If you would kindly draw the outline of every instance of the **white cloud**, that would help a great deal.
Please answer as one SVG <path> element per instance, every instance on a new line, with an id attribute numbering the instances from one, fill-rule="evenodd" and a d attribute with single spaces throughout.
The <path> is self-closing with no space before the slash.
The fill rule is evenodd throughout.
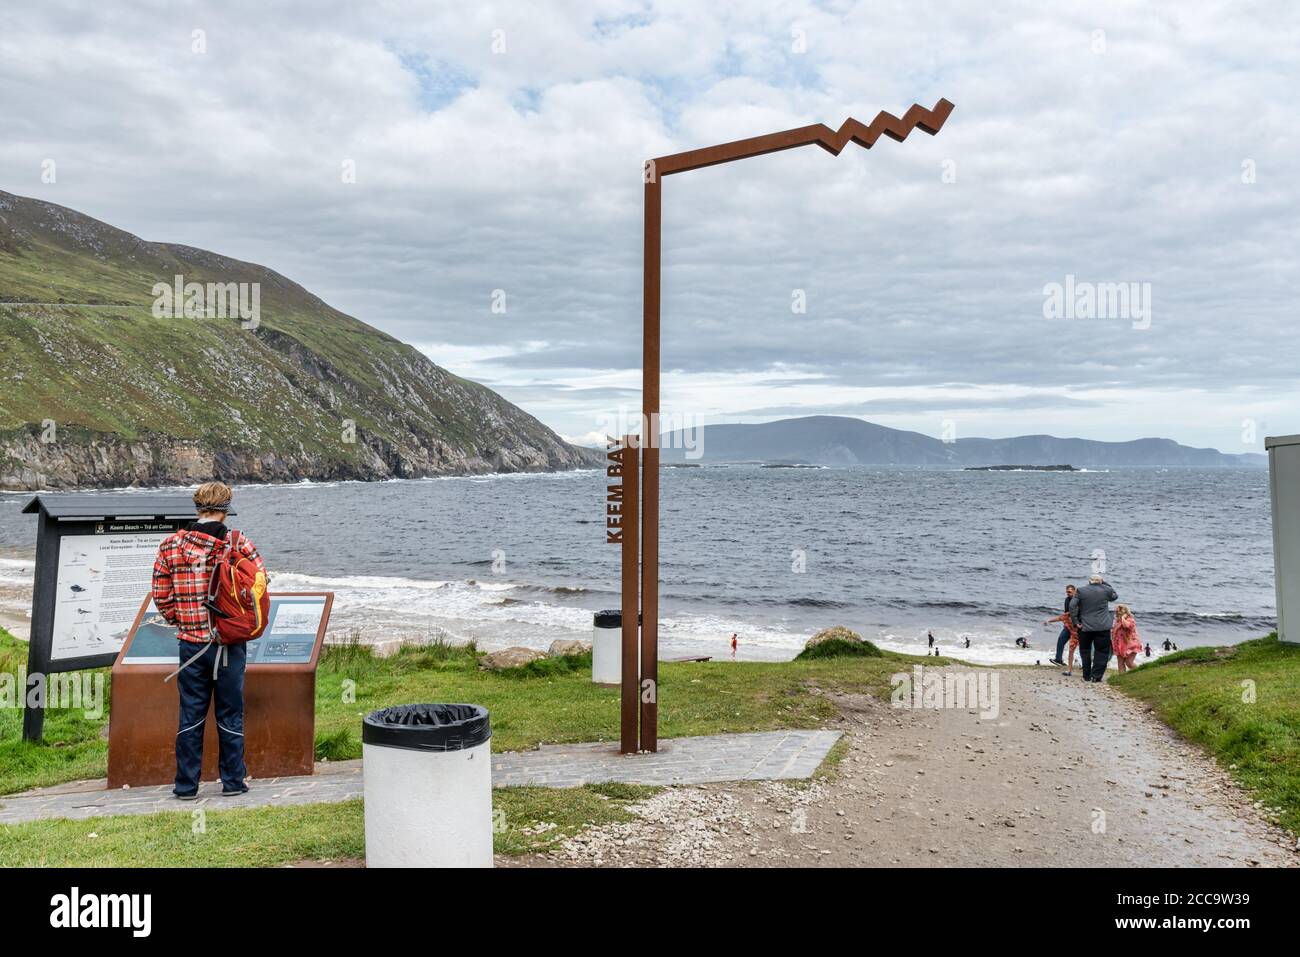
<path id="1" fill-rule="evenodd" d="M 243 0 L 162 8 L 59 0 L 6 10 L 0 41 L 0 188 L 72 206 L 147 238 L 198 245 L 276 268 L 344 310 L 416 344 L 457 373 L 485 380 L 565 434 L 582 435 L 621 404 L 637 404 L 640 352 L 641 162 L 647 157 L 782 128 L 951 99 L 958 107 L 942 133 L 832 156 L 810 148 L 678 176 L 665 182 L 664 408 L 736 418 L 755 410 L 866 408 L 867 418 L 937 434 L 946 401 L 965 435 L 1048 431 L 1115 439 L 1158 434 L 1238 452 L 1242 418 L 1259 419 L 1259 435 L 1300 431 L 1293 342 L 1300 236 L 1296 87 L 1300 14 L 1286 2 L 1223 6 L 1153 3 L 1002 4 L 665 2 L 266 4 Z M 1041 288 L 1064 277 L 1152 282 L 1156 310 L 1151 329 L 1042 319 Z M 40 183 L 41 160 L 58 161 L 58 183 Z M 808 313 L 790 313 L 793 289 L 806 291 Z M 191 54 L 192 30 L 205 30 L 207 54 Z M 341 183 L 340 164 L 354 159 L 358 182 Z M 504 316 L 489 309 L 494 289 L 508 294 Z M 807 53 L 791 51 L 793 28 L 807 36 Z M 1241 182 L 1242 161 L 1254 163 L 1256 183 Z M 941 182 L 945 162 L 955 163 L 957 182 Z"/>

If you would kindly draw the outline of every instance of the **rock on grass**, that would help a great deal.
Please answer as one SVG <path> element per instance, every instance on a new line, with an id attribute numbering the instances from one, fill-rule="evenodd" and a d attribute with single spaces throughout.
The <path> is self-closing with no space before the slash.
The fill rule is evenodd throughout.
<path id="1" fill-rule="evenodd" d="M 479 661 L 479 666 L 481 670 L 498 671 L 521 667 L 546 657 L 544 653 L 538 650 L 520 646 L 516 646 L 499 651 L 489 653 L 482 656 Z"/>

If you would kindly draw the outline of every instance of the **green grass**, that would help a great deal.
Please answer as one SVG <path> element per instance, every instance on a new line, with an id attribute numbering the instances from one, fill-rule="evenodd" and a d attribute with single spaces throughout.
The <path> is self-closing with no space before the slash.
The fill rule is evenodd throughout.
<path id="1" fill-rule="evenodd" d="M 317 676 L 317 742 L 329 741 L 330 758 L 360 757 L 359 721 L 366 712 L 392 704 L 422 701 L 470 702 L 486 706 L 491 714 L 494 750 L 522 750 L 538 744 L 618 739 L 619 690 L 591 684 L 589 657 L 544 659 L 512 672 L 480 672 L 476 650 L 438 644 L 406 648 L 387 660 L 326 654 Z M 833 659 L 779 663 L 661 663 L 660 734 L 671 737 L 727 732 L 820 727 L 836 712 L 833 703 L 813 692 L 813 686 L 877 692 L 888 688 L 890 674 L 911 667 L 912 658 L 881 653 L 879 658 Z"/>
<path id="2" fill-rule="evenodd" d="M 360 726 L 364 713 L 390 705 L 420 702 L 472 702 L 490 709 L 494 751 L 529 749 L 543 742 L 612 741 L 618 739 L 619 691 L 591 684 L 588 658 L 548 659 L 513 673 L 480 671 L 476 648 L 436 643 L 404 649 L 388 659 L 374 658 L 366 647 L 346 645 L 326 650 L 317 674 L 316 751 L 319 759 L 340 760 L 361 757 Z M 662 737 L 823 726 L 835 713 L 835 705 L 817 689 L 875 693 L 888 692 L 890 674 L 909 669 L 918 659 L 882 652 L 880 657 L 823 659 L 782 663 L 729 662 L 661 663 L 660 733 Z M 77 712 L 47 710 L 45 743 L 31 745 L 21 741 L 21 710 L 0 709 L 0 794 L 106 775 L 107 741 L 102 737 L 107 718 L 91 721 Z M 0 670 L 13 673 L 25 662 L 26 646 L 0 631 Z"/>
<path id="3" fill-rule="evenodd" d="M 364 858 L 364 820 L 361 800 L 340 803 L 245 810 L 205 811 L 201 817 L 190 811 L 76 821 L 55 820 L 0 827 L 0 867 L 45 866 L 78 867 L 271 867 L 295 863 L 354 860 Z M 624 785 L 594 785 L 575 789 L 503 788 L 492 792 L 497 827 L 493 850 L 507 855 L 541 851 L 586 827 L 634 819 L 626 806 L 653 793 L 655 789 Z"/>
<path id="4" fill-rule="evenodd" d="M 96 720 L 85 718 L 81 711 L 66 709 L 46 709 L 44 730 L 46 743 L 30 744 L 22 740 L 23 709 L 11 707 L 0 708 L 0 793 L 10 793 L 72 780 L 102 777 L 106 774 L 107 742 L 102 736 L 107 725 L 108 704 L 105 700 L 103 718 Z M 15 693 L 21 696 L 22 690 L 18 685 L 19 671 L 27 666 L 27 645 L 0 628 L 0 674 L 12 677 Z M 107 668 L 89 674 L 102 674 L 106 697 L 111 687 Z"/>
<path id="5" fill-rule="evenodd" d="M 513 672 L 482 672 L 476 648 L 437 643 L 404 649 L 386 660 L 373 657 L 367 648 L 350 644 L 326 649 L 317 674 L 316 756 L 336 760 L 360 757 L 359 723 L 366 712 L 395 704 L 428 701 L 479 703 L 491 711 L 494 750 L 520 750 L 545 742 L 616 740 L 618 733 L 619 691 L 591 684 L 589 656 L 543 660 Z M 276 866 L 295 862 L 355 859 L 365 855 L 361 802 L 340 804 L 205 812 L 203 832 L 195 833 L 189 811 L 134 817 L 46 821 L 0 827 L 0 866 Z M 660 734 L 664 737 L 729 732 L 824 726 L 837 712 L 823 690 L 887 694 L 892 673 L 906 670 L 919 659 L 883 652 L 877 657 L 828 658 L 784 663 L 661 663 Z M 632 819 L 626 806 L 655 790 L 621 783 L 571 789 L 509 788 L 494 790 L 494 805 L 506 825 L 495 836 L 496 851 L 514 855 L 541 850 L 587 826 Z M 45 743 L 30 746 L 21 741 L 21 710 L 0 710 L 0 794 L 106 774 L 107 743 L 102 734 L 106 719 L 90 720 L 77 713 L 47 710 Z M 25 662 L 26 646 L 0 630 L 0 670 L 13 673 Z M 834 750 L 819 773 L 830 774 L 847 748 Z"/>
<path id="6" fill-rule="evenodd" d="M 1158 659 L 1109 681 L 1116 687 L 1152 706 L 1156 714 L 1183 736 L 1207 748 L 1230 773 L 1268 807 L 1281 809 L 1277 814 L 1280 823 L 1294 833 L 1300 833 L 1300 646 L 1282 644 L 1275 635 L 1230 647 L 1187 649 Z"/>

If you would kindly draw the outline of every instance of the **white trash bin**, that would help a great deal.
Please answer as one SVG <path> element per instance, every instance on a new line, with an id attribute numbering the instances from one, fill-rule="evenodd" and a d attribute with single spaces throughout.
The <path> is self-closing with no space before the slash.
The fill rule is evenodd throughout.
<path id="1" fill-rule="evenodd" d="M 373 711 L 364 718 L 362 727 L 366 863 L 368 867 L 489 867 L 493 866 L 490 730 L 489 712 L 483 707 L 470 704 L 411 704 Z"/>
<path id="2" fill-rule="evenodd" d="M 618 609 L 595 612 L 593 625 L 592 678 L 593 683 L 608 685 L 617 685 L 621 683 L 622 663 L 622 615 Z"/>

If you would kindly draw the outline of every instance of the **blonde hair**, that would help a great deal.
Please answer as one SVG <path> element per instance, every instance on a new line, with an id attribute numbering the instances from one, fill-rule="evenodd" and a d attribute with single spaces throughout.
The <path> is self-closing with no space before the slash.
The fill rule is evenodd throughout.
<path id="1" fill-rule="evenodd" d="M 231 504 L 233 492 L 229 486 L 221 482 L 213 481 L 200 485 L 194 494 L 193 501 L 198 512 L 228 512 Z"/>
<path id="2" fill-rule="evenodd" d="M 1116 604 L 1115 612 L 1118 617 L 1133 617 L 1128 605 L 1122 603 Z"/>

